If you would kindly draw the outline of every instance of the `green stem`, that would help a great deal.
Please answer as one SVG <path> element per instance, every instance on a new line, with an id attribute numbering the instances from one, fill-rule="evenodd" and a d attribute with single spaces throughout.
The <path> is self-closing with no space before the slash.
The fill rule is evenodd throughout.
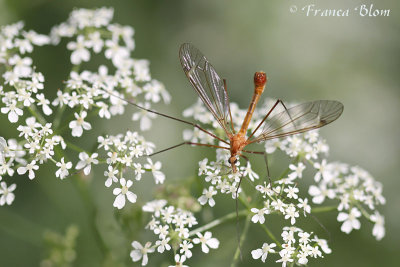
<path id="1" fill-rule="evenodd" d="M 369 221 L 373 222 L 370 218 L 370 214 L 363 208 L 359 202 L 356 202 L 355 204 L 359 210 L 360 210 L 364 217 L 366 217 Z"/>
<path id="2" fill-rule="evenodd" d="M 70 142 L 64 140 L 67 145 L 68 148 L 69 146 L 69 148 L 78 152 L 85 152 L 85 150 L 74 144 Z"/>
<path id="3" fill-rule="evenodd" d="M 205 231 L 224 223 L 236 218 L 236 212 L 233 212 L 226 215 L 207 224 L 193 230 L 189 232 L 189 236 L 192 236 L 196 234 L 197 233 Z M 238 216 L 241 217 L 243 217 L 247 215 L 248 213 L 248 211 L 246 210 L 242 210 L 238 212 Z"/>
<path id="4" fill-rule="evenodd" d="M 84 202 L 85 206 L 88 211 L 88 216 L 91 226 L 90 224 L 90 229 L 91 229 L 103 256 L 103 260 L 107 258 L 109 253 L 109 249 L 106 244 L 97 226 L 96 220 L 97 218 L 97 209 L 95 204 L 91 196 L 89 191 L 88 184 L 82 179 L 78 176 L 74 176 L 73 179 L 73 183 L 77 189 L 80 194 L 82 199 Z"/>
<path id="5" fill-rule="evenodd" d="M 45 119 L 39 112 L 38 114 L 36 107 L 33 105 L 32 105 L 28 107 L 29 112 L 43 125 L 45 125 L 47 121 Z"/>
<path id="6" fill-rule="evenodd" d="M 243 243 L 247 235 L 250 223 L 250 221 L 251 215 L 248 215 L 245 221 L 245 223 L 243 231 L 240 238 L 238 246 L 235 252 L 234 257 L 231 266 L 232 267 L 238 266 L 237 265 L 239 258 L 241 258 L 242 260 L 241 252 L 240 248 L 242 243 Z"/>
<path id="7" fill-rule="evenodd" d="M 328 212 L 337 210 L 337 206 L 323 206 L 319 207 L 312 207 L 311 209 L 311 213 L 317 213 Z"/>
<path id="8" fill-rule="evenodd" d="M 268 228 L 265 224 L 260 224 L 260 225 L 271 239 L 281 248 L 282 248 L 281 244 L 274 235 Z M 248 213 L 251 208 L 245 199 L 244 200 L 242 195 L 239 195 L 239 199 L 244 206 L 248 209 Z M 249 216 L 251 216 L 250 213 Z M 244 193 L 243 190 L 242 192 Z"/>
<path id="9" fill-rule="evenodd" d="M 60 125 L 62 115 L 66 107 L 66 106 L 64 103 L 63 106 L 59 107 L 56 114 L 54 119 L 53 122 L 53 127 L 54 129 L 58 129 L 59 123 Z"/>
<path id="10" fill-rule="evenodd" d="M 58 129 L 59 124 L 61 123 L 61 119 L 64 112 L 67 106 L 68 105 L 62 104 L 64 105 L 60 106 L 59 107 L 53 121 L 53 129 Z M 80 64 L 76 65 L 73 65 L 71 72 L 74 71 L 78 73 L 80 68 Z M 71 90 L 65 86 L 64 85 L 64 89 L 60 91 L 65 92 L 63 91 L 68 92 Z"/>
<path id="11" fill-rule="evenodd" d="M 278 247 L 282 248 L 282 245 L 281 244 L 274 235 L 269 229 L 266 225 L 267 224 L 260 224 L 260 225 L 271 239 L 275 242 L 273 243 L 276 243 Z"/>

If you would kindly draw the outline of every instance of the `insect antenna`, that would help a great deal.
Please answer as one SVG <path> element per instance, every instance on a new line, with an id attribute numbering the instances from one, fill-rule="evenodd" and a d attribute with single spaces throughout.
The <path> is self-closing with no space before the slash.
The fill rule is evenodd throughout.
<path id="1" fill-rule="evenodd" d="M 320 226 L 327 234 L 328 236 L 328 240 L 330 243 L 331 239 L 331 233 L 329 231 L 322 223 L 315 215 L 311 214 L 311 216 Z"/>

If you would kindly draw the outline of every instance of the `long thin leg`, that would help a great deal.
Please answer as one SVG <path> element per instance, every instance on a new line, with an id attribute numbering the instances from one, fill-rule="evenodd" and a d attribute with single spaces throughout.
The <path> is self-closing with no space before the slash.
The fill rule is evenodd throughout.
<path id="1" fill-rule="evenodd" d="M 226 144 L 228 145 L 230 144 L 226 141 L 220 138 L 215 135 L 204 129 L 200 126 L 198 124 L 177 118 L 164 114 L 160 113 L 156 111 L 145 108 L 137 104 L 132 101 L 126 99 L 118 95 L 111 93 L 107 91 L 103 90 L 105 92 L 112 96 L 127 102 L 128 103 L 138 108 L 157 115 L 170 119 L 184 123 L 192 126 L 204 132 L 213 137 Z"/>
<path id="2" fill-rule="evenodd" d="M 255 133 L 268 117 L 276 107 L 280 101 L 279 99 L 278 99 L 273 106 L 268 112 L 261 122 L 260 122 L 256 128 L 251 134 L 248 138 L 248 141 Z"/>
<path id="3" fill-rule="evenodd" d="M 169 150 L 183 145 L 188 145 L 203 146 L 215 148 L 228 149 L 229 151 L 229 148 L 227 147 L 218 146 L 209 144 L 205 144 L 189 142 L 182 142 L 182 143 L 175 145 L 159 151 L 155 152 L 151 154 L 147 155 L 148 156 L 150 157 L 155 155 Z"/>
<path id="4" fill-rule="evenodd" d="M 267 174 L 268 177 L 271 190 L 272 190 L 272 183 L 271 179 L 270 174 L 268 163 L 267 154 L 268 153 L 264 152 L 264 159 L 266 164 Z"/>
<path id="5" fill-rule="evenodd" d="M 243 176 L 241 176 L 240 179 L 239 183 L 236 189 L 235 195 L 236 195 L 235 201 L 236 207 L 236 228 L 237 234 L 238 244 L 240 255 L 241 260 L 243 259 L 242 254 L 240 240 L 240 231 L 239 222 L 238 205 L 238 192 L 240 187 L 241 181 L 242 183 Z"/>
<path id="6" fill-rule="evenodd" d="M 244 160 L 245 158 L 246 163 L 249 162 L 249 158 L 241 154 L 240 153 L 240 158 L 241 156 Z"/>
<path id="7" fill-rule="evenodd" d="M 326 232 L 328 236 L 328 242 L 331 241 L 331 233 L 329 231 L 320 221 L 315 215 L 311 214 L 311 216 L 321 227 Z"/>
<path id="8" fill-rule="evenodd" d="M 228 109 L 230 118 L 231 126 L 233 133 L 235 134 L 236 132 L 234 128 L 234 127 L 231 111 L 230 106 L 228 93 L 227 88 L 226 80 L 224 79 L 223 78 L 224 88 L 225 92 L 226 92 L 228 104 Z"/>
<path id="9" fill-rule="evenodd" d="M 268 163 L 267 154 L 265 151 L 256 151 L 242 150 L 242 152 L 255 154 L 262 155 L 264 156 L 264 160 L 266 164 L 267 174 L 267 175 L 271 189 L 272 189 L 272 183 L 271 179 L 270 174 Z"/>
<path id="10" fill-rule="evenodd" d="M 242 150 L 242 152 L 250 153 L 254 154 L 258 154 L 262 155 L 266 152 L 260 151 L 256 151 Z"/>
<path id="11" fill-rule="evenodd" d="M 287 108 L 285 104 L 284 104 L 282 100 L 278 99 L 273 106 L 268 112 L 261 122 L 257 125 L 256 129 L 252 132 L 248 139 L 248 140 L 252 137 L 265 121 L 269 116 L 272 112 L 277 106 L 280 103 L 285 109 L 292 123 L 293 121 L 293 119 L 291 117 L 290 113 L 289 113 Z"/>

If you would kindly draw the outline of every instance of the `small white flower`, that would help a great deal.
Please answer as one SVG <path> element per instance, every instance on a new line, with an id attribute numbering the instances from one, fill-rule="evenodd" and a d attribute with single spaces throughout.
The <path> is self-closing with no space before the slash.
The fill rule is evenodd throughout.
<path id="1" fill-rule="evenodd" d="M 263 224 L 265 221 L 264 215 L 267 214 L 269 214 L 269 210 L 265 208 L 260 209 L 254 208 L 253 209 L 252 207 L 251 212 L 256 213 L 251 219 L 253 223 L 255 223 L 260 222 L 258 223 Z"/>
<path id="2" fill-rule="evenodd" d="M 287 206 L 287 204 L 283 203 L 281 199 L 277 199 L 276 201 L 272 201 L 271 206 L 274 207 L 275 210 L 279 210 L 280 212 L 284 213 Z"/>
<path id="3" fill-rule="evenodd" d="M 289 167 L 293 172 L 289 174 L 289 178 L 292 179 L 298 178 L 302 178 L 302 174 L 303 170 L 307 167 L 301 162 L 299 162 L 299 164 L 297 166 L 293 164 L 290 164 Z"/>
<path id="4" fill-rule="evenodd" d="M 207 166 L 208 168 L 207 162 L 208 164 L 208 158 L 207 158 L 203 159 L 203 160 L 199 162 L 199 169 L 198 174 L 199 176 L 206 173 L 207 171 Z"/>
<path id="5" fill-rule="evenodd" d="M 287 192 L 287 197 L 290 198 L 297 199 L 298 197 L 297 193 L 299 192 L 299 189 L 295 187 L 289 186 L 287 187 L 289 188 L 285 188 L 284 191 L 286 194 Z"/>
<path id="6" fill-rule="evenodd" d="M 186 257 L 187 256 L 183 255 L 176 254 L 174 259 L 176 264 L 175 265 L 171 265 L 167 267 L 188 267 L 188 265 L 185 265 L 182 263 L 186 261 Z"/>
<path id="7" fill-rule="evenodd" d="M 147 264 L 148 262 L 148 258 L 147 254 L 149 253 L 153 253 L 155 249 L 153 248 L 151 248 L 151 242 L 147 242 L 144 247 L 138 242 L 137 241 L 133 241 L 132 243 L 132 247 L 135 248 L 131 251 L 130 255 L 133 261 L 136 262 L 142 259 L 142 266 L 148 265 Z"/>
<path id="8" fill-rule="evenodd" d="M 322 183 L 321 183 L 318 188 L 317 186 L 313 185 L 310 186 L 308 192 L 312 197 L 313 195 L 312 201 L 313 203 L 320 204 L 324 201 L 326 197 L 332 199 L 336 196 L 335 191 L 326 187 L 326 184 Z"/>
<path id="9" fill-rule="evenodd" d="M 307 260 L 308 253 L 303 251 L 300 251 L 296 256 L 298 259 L 298 263 L 301 265 L 306 265 L 308 262 L 308 258 Z"/>
<path id="10" fill-rule="evenodd" d="M 151 170 L 156 184 L 161 184 L 164 182 L 165 178 L 165 174 L 160 171 L 162 165 L 160 161 L 157 161 L 157 162 L 153 164 L 152 160 L 149 158 L 147 158 L 148 164 L 145 164 L 144 167 Z"/>
<path id="11" fill-rule="evenodd" d="M 99 114 L 100 117 L 103 118 L 110 119 L 111 117 L 111 113 L 109 111 L 109 106 L 103 102 L 99 101 L 100 102 L 96 102 L 96 105 L 100 107 Z"/>
<path id="12" fill-rule="evenodd" d="M 199 201 L 201 205 L 205 205 L 208 202 L 211 207 L 213 207 L 215 204 L 215 199 L 214 201 L 213 196 L 217 194 L 217 191 L 213 189 L 215 188 L 212 186 L 211 186 L 207 189 L 203 189 L 203 195 L 197 200 Z"/>
<path id="13" fill-rule="evenodd" d="M 291 223 L 292 225 L 295 224 L 297 216 L 298 218 L 299 216 L 299 212 L 298 212 L 293 204 L 290 204 L 288 208 L 285 210 L 286 216 L 285 214 L 285 219 L 287 219 L 291 218 Z"/>
<path id="14" fill-rule="evenodd" d="M 16 39 L 15 42 L 15 46 L 19 48 L 20 54 L 25 54 L 26 52 L 30 52 L 29 53 L 33 51 L 33 47 L 29 40 L 25 39 Z"/>
<path id="15" fill-rule="evenodd" d="M 50 101 L 47 99 L 45 97 L 43 93 L 39 94 L 37 94 L 36 97 L 39 102 L 38 101 L 38 106 L 42 106 L 43 113 L 48 116 L 52 114 L 52 111 L 50 107 L 49 108 Z"/>
<path id="16" fill-rule="evenodd" d="M 261 249 L 258 249 L 254 250 L 251 252 L 253 259 L 258 259 L 261 257 L 262 262 L 265 262 L 266 258 L 267 260 L 268 253 L 273 253 L 276 251 L 272 248 L 276 247 L 276 245 L 275 243 L 267 244 L 269 243 L 264 243 Z"/>
<path id="17" fill-rule="evenodd" d="M 310 234 L 306 232 L 300 232 L 298 233 L 299 239 L 299 243 L 301 243 L 305 245 L 306 244 L 310 241 L 309 236 L 310 238 Z"/>
<path id="18" fill-rule="evenodd" d="M 20 108 L 16 107 L 17 103 L 16 101 L 12 101 L 8 106 L 4 107 L 1 108 L 1 112 L 4 114 L 7 114 L 8 112 L 8 118 L 11 123 L 14 123 L 18 121 L 18 117 L 23 115 L 23 111 Z"/>
<path id="19" fill-rule="evenodd" d="M 330 164 L 327 164 L 327 163 L 326 159 L 323 159 L 321 163 L 315 162 L 317 163 L 314 163 L 313 167 L 319 171 L 315 174 L 314 180 L 318 183 L 321 179 L 322 178 L 326 181 L 327 181 L 331 180 L 332 174 L 332 168 Z"/>
<path id="20" fill-rule="evenodd" d="M 325 239 L 320 239 L 315 235 L 313 239 L 313 241 L 318 242 L 316 243 L 320 246 L 324 253 L 329 254 L 333 251 L 329 248 L 328 243 Z"/>
<path id="21" fill-rule="evenodd" d="M 171 247 L 168 243 L 170 240 L 170 238 L 169 237 L 165 238 L 165 237 L 161 240 L 157 240 L 156 242 L 157 250 L 159 253 L 163 253 L 165 250 L 169 250 L 168 251 L 172 248 Z"/>
<path id="22" fill-rule="evenodd" d="M 34 44 L 40 46 L 47 44 L 50 42 L 50 38 L 47 35 L 39 34 L 31 30 L 27 32 L 23 32 L 23 36 L 28 40 Z"/>
<path id="23" fill-rule="evenodd" d="M 360 225 L 361 225 L 358 219 L 357 218 L 361 216 L 361 213 L 357 208 L 353 207 L 350 212 L 349 214 L 342 212 L 339 213 L 337 219 L 339 222 L 343 222 L 342 226 L 341 227 L 341 231 L 342 231 L 348 234 L 353 230 L 351 229 L 360 229 Z"/>
<path id="24" fill-rule="evenodd" d="M 4 181 L 0 183 L 0 196 L 1 194 L 0 201 L 0 206 L 3 206 L 4 204 L 11 205 L 15 198 L 15 196 L 13 192 L 16 188 L 16 184 L 11 184 L 8 188 L 7 185 Z"/>
<path id="25" fill-rule="evenodd" d="M 60 162 L 58 162 L 57 161 L 56 166 L 60 168 L 56 171 L 56 177 L 60 177 L 58 178 L 62 179 L 69 175 L 68 169 L 71 169 L 72 167 L 72 163 L 70 162 L 65 163 L 64 161 L 64 157 L 62 157 Z"/>
<path id="26" fill-rule="evenodd" d="M 84 119 L 87 115 L 87 113 L 86 111 L 82 111 L 80 114 L 76 113 L 74 115 L 76 119 L 75 121 L 71 121 L 69 124 L 69 128 L 73 129 L 72 130 L 72 136 L 76 137 L 80 137 L 82 135 L 83 131 L 83 129 L 88 130 L 89 130 L 92 128 L 90 124 L 90 123 L 84 121 Z"/>
<path id="27" fill-rule="evenodd" d="M 243 172 L 243 176 L 247 176 L 248 174 L 249 179 L 252 181 L 254 181 L 254 179 L 259 179 L 259 175 L 251 169 L 251 167 L 250 162 L 247 162 L 246 168 L 244 168 Z"/>
<path id="28" fill-rule="evenodd" d="M 112 61 L 115 66 L 119 66 L 123 60 L 123 59 L 128 57 L 129 55 L 129 51 L 127 48 L 123 47 L 118 44 L 117 40 L 106 40 L 105 45 L 107 48 L 105 52 L 105 57 L 108 59 L 112 59 Z"/>
<path id="29" fill-rule="evenodd" d="M 208 247 L 215 249 L 217 249 L 219 246 L 219 242 L 216 238 L 212 238 L 212 233 L 208 231 L 204 234 L 204 237 L 199 231 L 197 234 L 198 238 L 194 238 L 193 241 L 193 243 L 197 244 L 201 243 L 202 250 L 204 253 L 208 253 L 209 252 L 209 248 Z"/>
<path id="30" fill-rule="evenodd" d="M 90 173 L 91 169 L 91 164 L 98 164 L 98 160 L 96 159 L 98 155 L 97 153 L 93 153 L 90 157 L 86 152 L 81 152 L 80 151 L 79 156 L 80 161 L 77 163 L 76 168 L 78 170 L 84 168 L 84 174 L 87 175 Z"/>
<path id="31" fill-rule="evenodd" d="M 291 244 L 296 242 L 296 240 L 294 236 L 294 231 L 290 229 L 289 230 L 289 226 L 288 228 L 283 228 L 285 229 L 287 229 L 283 231 L 281 235 L 283 239 L 287 244 Z M 293 248 L 291 247 L 290 246 L 286 247 L 287 250 L 291 250 Z M 290 249 L 288 248 L 290 247 Z"/>
<path id="32" fill-rule="evenodd" d="M 110 164 L 108 167 L 108 171 L 105 171 L 103 175 L 107 177 L 107 181 L 106 179 L 105 184 L 106 187 L 110 187 L 112 184 L 112 182 L 118 182 L 118 178 L 114 175 L 118 174 L 118 170 L 113 168 Z"/>
<path id="33" fill-rule="evenodd" d="M 87 41 L 85 41 L 85 37 L 81 35 L 79 35 L 76 42 L 70 42 L 66 45 L 69 50 L 73 50 L 73 51 L 70 58 L 72 64 L 77 65 L 81 63 L 83 61 L 87 62 L 90 58 L 90 53 L 88 49 L 85 47 L 89 47 L 90 43 Z"/>
<path id="34" fill-rule="evenodd" d="M 145 170 L 143 169 L 141 164 L 139 163 L 133 163 L 133 165 L 136 177 L 136 180 L 141 180 L 142 174 L 145 173 Z"/>
<path id="35" fill-rule="evenodd" d="M 291 258 L 291 254 L 287 253 L 286 250 L 281 250 L 279 253 L 279 254 L 281 258 L 282 259 L 280 259 L 275 262 L 282 262 L 282 267 L 286 267 L 287 262 L 293 262 L 293 259 Z"/>
<path id="36" fill-rule="evenodd" d="M 69 101 L 69 95 L 68 93 L 64 93 L 60 90 L 58 90 L 57 93 L 57 97 L 53 100 L 52 105 L 54 106 L 58 106 L 58 104 L 61 108 L 63 105 L 67 105 Z"/>
<path id="37" fill-rule="evenodd" d="M 14 56 L 9 59 L 9 64 L 13 66 L 14 66 L 13 72 L 20 77 L 27 77 L 31 74 L 32 70 L 32 66 L 31 68 L 32 63 L 32 59 L 28 57 L 22 58 L 20 58 L 20 56 L 16 54 Z"/>
<path id="38" fill-rule="evenodd" d="M 378 241 L 382 239 L 385 235 L 385 230 L 384 226 L 385 220 L 383 216 L 377 211 L 375 211 L 375 213 L 370 216 L 370 218 L 375 224 L 373 228 L 372 233 Z"/>
<path id="39" fill-rule="evenodd" d="M 18 174 L 21 175 L 26 174 L 24 173 L 28 172 L 28 176 L 31 180 L 36 177 L 35 176 L 34 170 L 38 170 L 39 168 L 38 164 L 37 166 L 35 160 L 32 161 L 32 162 L 28 164 L 24 167 L 19 167 L 17 170 Z"/>
<path id="40" fill-rule="evenodd" d="M 193 244 L 185 240 L 180 244 L 181 250 L 180 248 L 180 253 L 183 254 L 188 258 L 192 257 L 192 251 L 191 253 L 190 249 L 193 248 Z"/>
<path id="41" fill-rule="evenodd" d="M 180 227 L 175 229 L 176 232 L 178 232 L 178 235 L 179 237 L 187 239 L 189 236 L 189 229 L 185 227 L 182 224 Z"/>
<path id="42" fill-rule="evenodd" d="M 163 226 L 161 225 L 159 226 L 154 229 L 154 233 L 157 235 L 159 235 L 159 238 L 164 238 L 168 235 L 169 231 L 168 232 L 169 226 L 170 225 L 165 225 Z"/>
<path id="43" fill-rule="evenodd" d="M 88 43 L 91 48 L 92 46 L 92 48 L 95 53 L 99 53 L 103 47 L 104 43 L 104 42 L 101 38 L 100 32 L 97 31 L 90 34 L 88 35 L 89 39 Z"/>
<path id="44" fill-rule="evenodd" d="M 132 116 L 132 120 L 135 121 L 140 120 L 140 129 L 141 131 L 145 131 L 150 129 L 152 124 L 151 119 L 156 117 L 156 114 L 148 112 L 149 111 L 144 110 L 140 110 L 140 111 L 133 114 Z M 147 109 L 150 109 L 150 103 L 148 102 L 143 103 L 138 103 L 138 105 L 143 107 Z"/>
<path id="45" fill-rule="evenodd" d="M 143 211 L 148 212 L 154 213 L 155 218 L 160 216 L 160 212 L 163 207 L 167 204 L 167 201 L 163 199 L 159 200 L 155 200 L 150 202 L 148 202 L 142 207 Z"/>
<path id="46" fill-rule="evenodd" d="M 308 205 L 308 199 L 306 198 L 304 198 L 304 200 L 300 198 L 299 199 L 299 204 L 297 204 L 298 209 L 299 208 L 302 208 L 304 212 L 304 216 L 306 216 L 306 213 L 311 213 L 311 207 L 312 206 Z"/>
<path id="47" fill-rule="evenodd" d="M 129 190 L 133 183 L 131 180 L 126 181 L 125 178 L 121 178 L 120 181 L 121 188 L 116 188 L 113 190 L 113 194 L 117 196 L 113 204 L 113 206 L 119 208 L 117 209 L 121 209 L 125 206 L 126 198 L 132 203 L 135 203 L 137 198 L 136 194 L 130 191 Z"/>

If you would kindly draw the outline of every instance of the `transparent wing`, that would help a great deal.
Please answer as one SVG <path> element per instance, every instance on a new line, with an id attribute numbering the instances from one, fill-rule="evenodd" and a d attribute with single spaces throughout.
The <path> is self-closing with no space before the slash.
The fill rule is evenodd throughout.
<path id="1" fill-rule="evenodd" d="M 191 84 L 196 91 L 203 102 L 224 130 L 228 137 L 233 132 L 229 122 L 229 101 L 227 93 L 225 89 L 223 81 L 218 75 L 213 67 L 206 58 L 197 48 L 190 44 L 186 43 L 181 45 L 179 55 L 182 67 Z"/>
<path id="2" fill-rule="evenodd" d="M 261 133 L 249 142 L 250 143 L 259 142 L 267 140 L 291 135 L 304 132 L 321 127 L 330 123 L 337 119 L 343 113 L 343 104 L 337 101 L 321 100 L 319 101 L 307 102 L 295 106 L 279 113 L 266 120 Z"/>

